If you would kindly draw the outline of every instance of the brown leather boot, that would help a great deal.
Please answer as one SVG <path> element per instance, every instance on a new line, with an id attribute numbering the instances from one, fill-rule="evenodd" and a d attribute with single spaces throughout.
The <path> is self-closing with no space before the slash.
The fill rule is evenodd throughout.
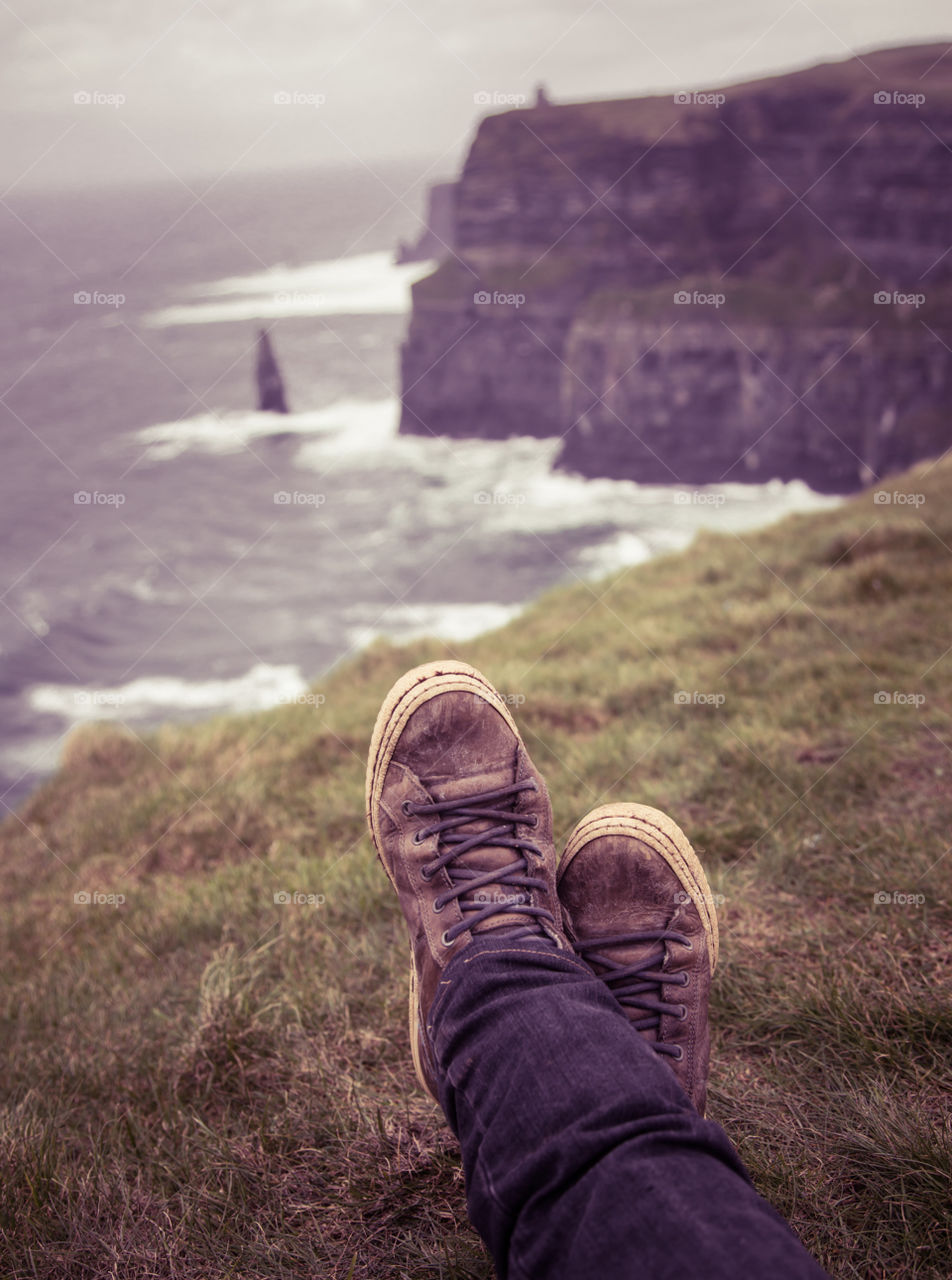
<path id="1" fill-rule="evenodd" d="M 580 822 L 569 839 L 558 873 L 558 888 L 565 928 L 578 954 L 610 988 L 632 1024 L 659 1054 L 664 1055 L 700 1115 L 704 1115 L 709 1059 L 708 996 L 718 953 L 718 931 L 713 899 L 706 876 L 687 838 L 671 818 L 656 809 L 633 804 L 611 804 L 595 809 Z"/>
<path id="2" fill-rule="evenodd" d="M 418 666 L 399 680 L 385 699 L 373 733 L 367 771 L 367 813 L 372 840 L 396 892 L 407 921 L 411 945 L 410 1040 L 418 1080 L 437 1099 L 436 1074 L 423 1028 L 438 984 L 447 964 L 470 944 L 475 935 L 504 930 L 508 938 L 544 937 L 556 946 L 571 948 L 563 932 L 556 889 L 551 807 L 544 782 L 530 760 L 504 699 L 477 670 L 456 660 Z"/>

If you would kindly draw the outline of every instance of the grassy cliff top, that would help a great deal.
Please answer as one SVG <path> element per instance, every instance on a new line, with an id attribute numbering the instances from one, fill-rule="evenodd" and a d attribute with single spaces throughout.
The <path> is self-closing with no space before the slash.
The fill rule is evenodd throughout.
<path id="1" fill-rule="evenodd" d="M 707 277 L 689 277 L 643 289 L 603 288 L 591 294 L 577 313 L 579 321 L 618 325 L 628 321 L 666 327 L 673 322 L 751 324 L 776 328 L 810 329 L 835 328 L 866 330 L 873 326 L 889 332 L 889 341 L 895 341 L 904 334 L 914 334 L 912 341 L 922 343 L 921 326 L 929 325 L 952 337 L 952 285 L 946 282 L 916 291 L 848 285 L 836 280 L 795 286 L 781 280 L 719 279 L 714 275 Z"/>
<path id="2" fill-rule="evenodd" d="M 666 327 L 673 321 L 718 324 L 725 321 L 783 328 L 841 327 L 856 330 L 872 327 L 889 331 L 891 341 L 909 332 L 921 343 L 923 324 L 939 330 L 943 338 L 952 335 L 952 283 L 945 280 L 900 290 L 872 280 L 859 284 L 842 280 L 842 264 L 830 263 L 827 279 L 819 269 L 812 280 L 798 279 L 796 255 L 781 265 L 775 280 L 693 275 L 641 287 L 618 285 L 591 287 L 592 264 L 576 253 L 556 249 L 540 260 L 518 253 L 469 253 L 469 268 L 456 258 L 449 258 L 412 286 L 415 311 L 446 308 L 457 315 L 460 305 L 479 318 L 512 321 L 511 295 L 519 295 L 528 315 L 539 309 L 573 313 L 581 323 L 620 325 L 630 321 Z M 506 295 L 496 304 L 475 304 L 479 289 Z"/>
<path id="3" fill-rule="evenodd" d="M 950 46 L 947 41 L 927 44 L 881 48 L 852 57 L 712 89 L 697 85 L 689 101 L 677 100 L 674 92 L 638 97 L 550 105 L 512 110 L 488 116 L 481 122 L 472 159 L 477 164 L 486 148 L 491 155 L 505 139 L 505 152 L 532 152 L 524 124 L 529 121 L 534 132 L 550 141 L 578 136 L 655 143 L 662 134 L 668 144 L 695 144 L 699 135 L 717 129 L 717 113 L 706 94 L 720 92 L 732 105 L 761 107 L 772 129 L 796 131 L 803 128 L 803 108 L 824 114 L 830 124 L 851 119 L 855 114 L 868 115 L 875 91 L 923 94 L 932 108 L 952 106 L 952 62 L 947 56 Z M 898 113 L 916 114 L 916 108 L 902 101 L 889 104 Z"/>
<path id="4" fill-rule="evenodd" d="M 0 1110 L 0 1275 L 15 1277 L 491 1277 L 491 1265 L 466 1221 L 456 1144 L 412 1079 L 405 1022 L 407 978 L 405 927 L 364 831 L 364 757 L 380 698 L 405 667 L 448 651 L 441 643 L 376 645 L 316 687 L 312 702 L 140 736 L 105 726 L 72 736 L 61 772 L 0 828 L 3 907 Z M 836 1277 L 947 1277 L 952 1271 L 948 1189 L 952 1172 L 952 959 L 952 726 L 949 681 L 952 604 L 952 461 L 929 464 L 829 512 L 792 518 L 757 535 L 703 535 L 689 551 L 546 595 L 510 626 L 453 651 L 482 668 L 509 698 L 530 750 L 550 783 L 561 838 L 591 805 L 625 797 L 669 809 L 694 841 L 721 902 L 722 959 L 714 983 L 710 1111 L 736 1142 L 757 1183 Z"/>

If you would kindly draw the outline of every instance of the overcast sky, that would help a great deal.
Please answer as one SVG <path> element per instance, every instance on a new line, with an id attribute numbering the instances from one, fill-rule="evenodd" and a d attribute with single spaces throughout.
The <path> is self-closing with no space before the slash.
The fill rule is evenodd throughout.
<path id="1" fill-rule="evenodd" d="M 203 0 L 1 0 L 0 10 L 1 187 L 159 178 L 172 172 L 186 177 L 314 164 L 378 163 L 388 157 L 443 157 L 434 170 L 441 175 L 454 172 L 485 108 L 475 95 L 528 95 L 541 79 L 556 100 L 625 96 L 719 84 L 884 46 L 950 38 L 949 0 L 611 0 Z"/>

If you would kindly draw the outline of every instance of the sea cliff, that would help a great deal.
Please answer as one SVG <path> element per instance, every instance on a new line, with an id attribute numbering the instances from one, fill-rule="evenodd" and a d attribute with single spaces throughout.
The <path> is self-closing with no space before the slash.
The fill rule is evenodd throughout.
<path id="1" fill-rule="evenodd" d="M 842 62 L 725 89 L 631 100 L 539 106 L 483 119 L 456 187 L 455 252 L 414 289 L 413 312 L 402 355 L 404 432 L 495 437 L 522 434 L 562 436 L 559 464 L 581 472 L 666 483 L 801 477 L 817 488 L 845 492 L 952 444 L 948 405 L 952 388 L 952 253 L 952 57 L 940 62 L 947 45 L 883 50 Z"/>

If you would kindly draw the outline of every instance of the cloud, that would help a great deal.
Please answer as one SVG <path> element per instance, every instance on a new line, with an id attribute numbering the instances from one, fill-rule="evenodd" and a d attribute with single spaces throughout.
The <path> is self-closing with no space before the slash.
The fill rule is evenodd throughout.
<path id="1" fill-rule="evenodd" d="M 543 79 L 557 98 L 617 96 L 740 79 L 796 63 L 849 55 L 850 48 L 933 37 L 946 20 L 938 0 L 871 0 L 861 8 L 850 0 L 766 0 L 754 8 L 745 0 L 619 3 L 596 0 L 588 9 L 571 0 L 513 5 L 511 0 L 477 0 L 451 6 L 440 0 L 197 0 L 52 0 L 39 17 L 20 0 L 0 8 L 0 110 L 6 115 L 9 157 L 4 182 L 96 181 L 118 171 L 131 176 L 159 176 L 166 167 L 183 174 L 273 163 L 348 162 L 427 152 L 462 152 L 476 120 L 475 92 L 527 93 Z M 72 102 L 78 90 L 124 96 L 122 110 L 79 113 Z M 276 92 L 325 97 L 321 111 L 275 109 Z"/>

